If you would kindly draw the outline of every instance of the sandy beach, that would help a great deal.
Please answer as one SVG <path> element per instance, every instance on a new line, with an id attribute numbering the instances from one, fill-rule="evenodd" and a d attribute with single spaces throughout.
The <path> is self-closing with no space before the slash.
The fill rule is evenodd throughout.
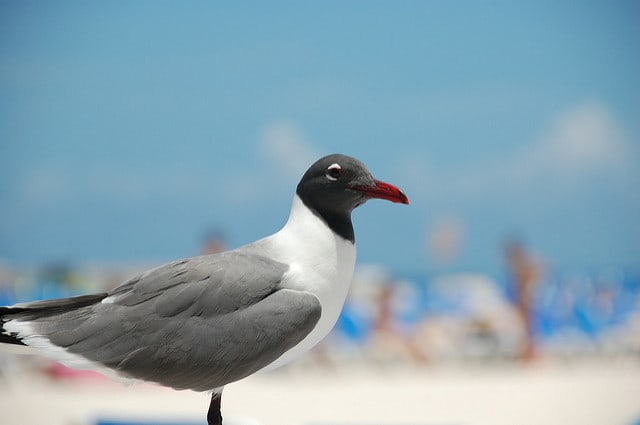
<path id="1" fill-rule="evenodd" d="M 371 365 L 342 365 L 328 369 L 301 364 L 285 370 L 262 374 L 228 386 L 224 392 L 223 409 L 226 425 L 615 425 L 634 425 L 640 423 L 640 363 L 627 360 L 614 362 L 593 361 L 572 363 L 540 363 L 529 366 L 506 364 L 477 366 L 401 367 L 375 367 Z M 129 386 L 101 379 L 83 379 L 70 381 L 56 381 L 27 369 L 8 373 L 0 380 L 2 425 L 85 425 L 110 422 L 203 424 L 208 401 L 207 395 L 186 391 L 179 392 L 151 385 L 141 384 Z"/>

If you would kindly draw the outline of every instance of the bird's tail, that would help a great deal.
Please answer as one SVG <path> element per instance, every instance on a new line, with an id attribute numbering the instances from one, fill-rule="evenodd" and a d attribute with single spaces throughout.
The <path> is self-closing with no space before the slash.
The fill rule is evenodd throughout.
<path id="1" fill-rule="evenodd" d="M 27 345 L 22 343 L 21 339 L 15 335 L 5 330 L 4 325 L 7 321 L 11 320 L 12 313 L 14 309 L 11 307 L 0 307 L 0 343 L 5 343 L 19 345 Z"/>
<path id="2" fill-rule="evenodd" d="M 6 307 L 0 307 L 0 343 L 5 343 L 19 345 L 28 345 L 23 342 L 24 335 L 20 335 L 5 328 L 6 324 L 15 320 L 20 321 L 32 321 L 71 311 L 76 309 L 94 304 L 105 298 L 109 294 L 103 293 L 98 294 L 86 295 L 75 297 L 49 300 L 39 301 Z"/>

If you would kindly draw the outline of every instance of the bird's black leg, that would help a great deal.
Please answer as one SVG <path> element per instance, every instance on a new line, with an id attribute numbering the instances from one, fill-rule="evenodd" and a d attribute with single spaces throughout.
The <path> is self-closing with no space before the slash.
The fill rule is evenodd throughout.
<path id="1" fill-rule="evenodd" d="M 211 399 L 209 409 L 207 415 L 207 421 L 208 425 L 222 425 L 221 404 L 221 394 L 213 393 Z"/>

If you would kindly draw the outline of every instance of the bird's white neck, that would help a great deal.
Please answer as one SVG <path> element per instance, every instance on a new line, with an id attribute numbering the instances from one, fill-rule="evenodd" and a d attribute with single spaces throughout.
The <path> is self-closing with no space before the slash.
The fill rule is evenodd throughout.
<path id="1" fill-rule="evenodd" d="M 277 251 L 282 261 L 290 265 L 290 273 L 305 272 L 300 276 L 300 284 L 291 288 L 314 292 L 324 289 L 320 286 L 349 286 L 355 265 L 355 244 L 339 236 L 329 228 L 323 220 L 304 204 L 296 194 L 293 201 L 289 219 L 281 230 L 269 238 L 273 244 L 274 251 Z M 311 282 L 309 277 L 313 277 L 316 282 Z"/>
<path id="2" fill-rule="evenodd" d="M 334 326 L 345 302 L 353 275 L 356 253 L 355 244 L 339 236 L 329 228 L 323 220 L 305 205 L 299 197 L 295 195 L 288 221 L 280 231 L 262 241 L 269 253 L 270 257 L 289 265 L 289 269 L 283 278 L 282 287 L 309 292 L 317 296 L 322 306 L 321 318 L 315 328 L 302 343 L 286 353 L 272 365 L 276 367 L 297 357 L 325 337 Z"/>

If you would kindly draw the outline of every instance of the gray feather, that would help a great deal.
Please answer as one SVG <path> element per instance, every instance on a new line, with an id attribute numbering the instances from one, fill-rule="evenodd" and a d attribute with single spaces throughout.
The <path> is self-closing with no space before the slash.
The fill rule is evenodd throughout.
<path id="1" fill-rule="evenodd" d="M 265 257 L 234 251 L 215 255 L 196 257 L 162 266 L 129 281 L 112 291 L 104 301 L 34 319 L 33 324 L 38 333 L 49 338 L 52 343 L 132 377 L 155 382 L 178 389 L 211 390 L 247 376 L 266 366 L 303 339 L 315 326 L 320 317 L 321 309 L 318 299 L 311 293 L 278 288 L 287 266 Z"/>

